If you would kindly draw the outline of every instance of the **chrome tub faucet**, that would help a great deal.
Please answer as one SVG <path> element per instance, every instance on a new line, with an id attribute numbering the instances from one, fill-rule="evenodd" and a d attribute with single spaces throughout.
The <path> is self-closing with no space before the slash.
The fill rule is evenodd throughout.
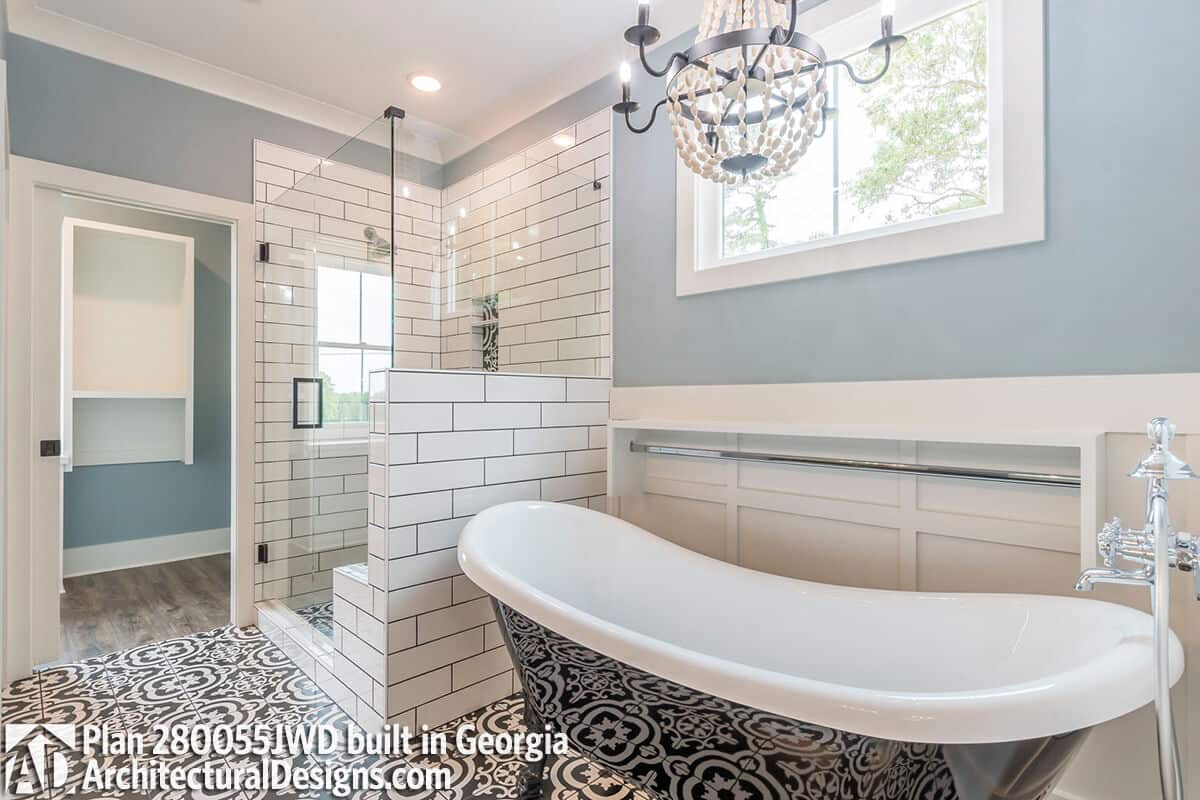
<path id="1" fill-rule="evenodd" d="M 1077 591 L 1091 591 L 1097 583 L 1151 586 L 1155 584 L 1158 531 L 1165 531 L 1167 563 L 1169 567 L 1195 574 L 1196 596 L 1200 600 L 1200 536 L 1176 531 L 1170 521 L 1167 481 L 1198 478 L 1189 465 L 1170 452 L 1169 445 L 1176 427 L 1165 418 L 1155 418 L 1147 424 L 1147 434 L 1151 442 L 1151 453 L 1141 460 L 1130 476 L 1147 479 L 1147 522 L 1142 528 L 1125 528 L 1117 516 L 1105 524 L 1097 536 L 1097 545 L 1104 566 L 1083 570 L 1075 587 Z M 1120 560 L 1137 566 L 1133 568 L 1118 567 Z"/>
<path id="2" fill-rule="evenodd" d="M 1083 570 L 1076 584 L 1076 591 L 1090 591 L 1099 583 L 1148 586 L 1151 590 L 1154 649 L 1156 726 L 1162 794 L 1164 800 L 1183 800 L 1184 793 L 1170 697 L 1169 639 L 1170 573 L 1172 568 L 1195 574 L 1195 596 L 1200 600 L 1200 535 L 1177 532 L 1169 519 L 1168 482 L 1172 480 L 1197 479 L 1197 475 L 1187 464 L 1170 452 L 1169 445 L 1176 428 L 1167 418 L 1158 417 L 1148 422 L 1147 433 L 1152 450 L 1129 475 L 1147 480 L 1146 523 L 1141 529 L 1124 528 L 1119 518 L 1114 517 L 1097 535 L 1097 544 L 1104 566 Z M 1135 565 L 1131 568 L 1119 566 L 1118 561 Z"/>

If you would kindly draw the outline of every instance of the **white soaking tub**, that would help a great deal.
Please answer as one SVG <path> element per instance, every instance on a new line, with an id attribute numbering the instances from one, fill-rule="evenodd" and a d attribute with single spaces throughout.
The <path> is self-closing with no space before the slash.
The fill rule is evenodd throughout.
<path id="1" fill-rule="evenodd" d="M 793 785 L 796 769 L 813 773 L 814 757 L 847 780 L 876 797 L 984 798 L 1006 781 L 1010 797 L 1036 797 L 1058 778 L 1089 728 L 1144 706 L 1154 698 L 1150 616 L 1131 608 L 1087 599 L 1024 595 L 895 592 L 826 585 L 752 571 L 689 551 L 611 516 L 568 505 L 527 502 L 497 506 L 480 513 L 465 528 L 459 546 L 459 562 L 468 577 L 492 596 L 525 690 L 531 721 L 556 725 L 591 755 L 673 797 L 689 797 L 719 780 L 758 781 L 764 785 L 743 787 L 752 796 L 805 798 L 817 794 Z M 715 734 L 676 751 L 664 739 L 664 730 L 678 730 L 682 713 L 692 726 L 737 729 L 736 741 L 721 744 Z M 1173 642 L 1173 682 L 1183 671 L 1183 648 Z M 872 780 L 896 780 L 897 769 L 910 777 L 884 790 Z M 855 747 L 872 750 L 867 760 L 852 758 Z"/>

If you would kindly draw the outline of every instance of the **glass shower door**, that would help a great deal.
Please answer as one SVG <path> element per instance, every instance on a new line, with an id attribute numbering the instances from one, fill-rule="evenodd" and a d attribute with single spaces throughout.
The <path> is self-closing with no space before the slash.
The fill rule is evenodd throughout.
<path id="1" fill-rule="evenodd" d="M 263 363 L 263 380 L 287 378 L 286 428 L 275 421 L 265 427 L 269 438 L 284 439 L 288 465 L 264 465 L 279 479 L 264 486 L 270 496 L 286 495 L 287 539 L 266 541 L 269 596 L 290 608 L 316 634 L 332 637 L 332 590 L 334 569 L 367 562 L 367 473 L 369 372 L 392 366 L 392 263 L 394 234 L 389 120 L 382 118 L 330 156 L 303 164 L 287 191 L 267 192 L 262 221 L 269 248 L 295 262 L 293 269 L 271 271 L 294 282 L 277 288 L 264 273 L 262 321 L 269 337 L 286 340 L 263 345 L 263 360 L 278 358 L 282 363 Z M 279 454 L 277 443 L 266 442 L 263 449 Z"/>

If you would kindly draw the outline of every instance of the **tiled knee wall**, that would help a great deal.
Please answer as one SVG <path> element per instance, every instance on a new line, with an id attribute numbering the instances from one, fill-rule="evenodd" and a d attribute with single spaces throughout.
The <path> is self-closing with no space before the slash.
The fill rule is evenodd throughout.
<path id="1" fill-rule="evenodd" d="M 561 501 L 604 510 L 609 379 L 396 370 L 372 375 L 367 582 L 354 586 L 346 570 L 339 570 L 334 600 L 338 679 L 355 693 L 356 718 L 363 722 L 435 726 L 516 691 L 512 667 L 494 620 L 490 599 L 458 571 L 456 548 L 459 532 L 474 514 L 494 504 L 523 500 Z"/>

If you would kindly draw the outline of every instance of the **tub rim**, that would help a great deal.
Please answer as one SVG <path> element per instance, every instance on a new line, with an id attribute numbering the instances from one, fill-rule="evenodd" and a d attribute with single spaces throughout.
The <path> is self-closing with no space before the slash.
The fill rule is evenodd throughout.
<path id="1" fill-rule="evenodd" d="M 469 579 L 494 598 L 558 634 L 626 664 L 720 698 L 804 722 L 884 739 L 943 744 L 972 744 L 1026 740 L 1069 733 L 1112 720 L 1152 702 L 1154 692 L 1150 615 L 1129 607 L 1092 599 L 1025 594 L 906 592 L 838 586 L 760 573 L 682 548 L 621 519 L 573 505 L 540 501 L 499 504 L 480 512 L 463 528 L 458 547 L 458 564 Z M 1148 635 L 1126 637 L 1106 653 L 1083 664 L 1018 683 L 979 689 L 943 692 L 894 691 L 851 686 L 784 673 L 693 650 L 619 625 L 565 602 L 481 557 L 480 544 L 491 526 L 504 523 L 522 512 L 546 512 L 596 521 L 624 530 L 627 534 L 654 538 L 683 560 L 702 559 L 728 570 L 748 572 L 774 580 L 877 596 L 890 593 L 919 594 L 941 598 L 1015 598 L 1056 603 L 1093 603 L 1129 619 L 1142 618 Z M 1172 631 L 1172 685 L 1179 680 L 1185 667 L 1182 646 Z"/>

